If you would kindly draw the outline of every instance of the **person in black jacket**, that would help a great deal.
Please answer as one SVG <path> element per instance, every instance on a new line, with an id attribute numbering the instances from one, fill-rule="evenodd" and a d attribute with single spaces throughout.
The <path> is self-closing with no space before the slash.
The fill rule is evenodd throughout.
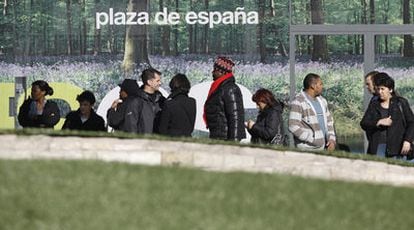
<path id="1" fill-rule="evenodd" d="M 120 98 L 115 100 L 112 104 L 110 109 L 108 109 L 107 115 L 107 119 L 108 125 L 116 130 L 133 133 L 142 133 L 142 129 L 139 125 L 141 117 L 142 104 L 138 98 L 138 95 L 140 90 L 136 80 L 132 79 L 125 79 L 120 85 Z"/>
<path id="2" fill-rule="evenodd" d="M 283 137 L 283 119 L 282 121 L 283 104 L 275 99 L 274 95 L 269 90 L 265 89 L 259 89 L 252 97 L 252 99 L 257 105 L 259 109 L 259 113 L 255 123 L 251 119 L 246 124 L 248 132 L 252 135 L 251 142 L 254 143 L 265 144 L 269 144 L 276 135 L 277 133 Z"/>
<path id="3" fill-rule="evenodd" d="M 31 97 L 24 101 L 22 105 L 19 109 L 18 119 L 19 123 L 22 127 L 52 128 L 59 122 L 60 118 L 60 111 L 57 104 L 54 102 L 46 99 L 46 95 L 53 95 L 53 90 L 46 81 L 38 80 L 32 83 L 31 92 Z"/>
<path id="4" fill-rule="evenodd" d="M 378 100 L 372 100 L 360 123 L 363 130 L 370 135 L 369 139 L 368 154 L 388 157 L 401 158 L 405 157 L 411 151 L 411 144 L 414 139 L 414 116 L 407 100 L 404 98 L 397 95 L 394 88 L 394 80 L 385 73 L 379 73 L 375 75 L 374 83 L 377 89 Z"/>
<path id="5" fill-rule="evenodd" d="M 138 94 L 138 98 L 140 102 L 141 109 L 140 110 L 139 133 L 144 133 L 148 134 L 155 133 L 159 133 L 159 129 L 160 119 L 161 112 L 165 98 L 160 92 L 159 90 L 161 83 L 161 72 L 153 68 L 149 68 L 142 71 L 141 77 L 143 84 L 140 89 Z"/>
<path id="6" fill-rule="evenodd" d="M 233 75 L 233 68 L 234 64 L 228 57 L 218 57 L 215 61 L 212 73 L 213 79 L 214 80 L 210 88 L 207 99 L 204 106 L 204 113 L 203 117 L 209 131 L 209 138 L 226 140 L 239 141 L 246 137 L 244 125 L 244 112 L 243 99 L 240 88 L 236 85 L 234 76 Z"/>
<path id="7" fill-rule="evenodd" d="M 66 119 L 62 129 L 80 130 L 93 131 L 106 131 L 104 119 L 101 116 L 97 115 L 93 108 L 96 100 L 94 94 L 90 91 L 87 90 L 78 95 L 76 99 L 79 103 L 79 109 L 75 111 L 71 111 L 66 117 Z"/>
<path id="8" fill-rule="evenodd" d="M 165 102 L 162 110 L 160 119 L 159 130 L 160 134 L 172 136 L 191 136 L 194 129 L 195 120 L 196 112 L 196 102 L 194 98 L 188 97 L 188 94 L 191 87 L 190 83 L 187 77 L 183 74 L 177 74 L 170 80 L 169 86 L 171 89 L 171 93 Z"/>

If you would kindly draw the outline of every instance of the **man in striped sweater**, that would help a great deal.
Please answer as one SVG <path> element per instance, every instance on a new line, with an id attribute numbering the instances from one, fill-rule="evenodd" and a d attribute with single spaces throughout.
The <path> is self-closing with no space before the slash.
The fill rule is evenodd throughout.
<path id="1" fill-rule="evenodd" d="M 321 95 L 323 88 L 323 84 L 319 75 L 310 72 L 305 78 L 303 82 L 304 90 L 295 97 L 290 106 L 289 123 L 289 131 L 293 134 L 294 138 L 295 146 L 301 149 L 308 149 L 321 150 L 325 149 L 330 150 L 334 150 L 336 145 L 336 137 L 334 129 L 334 123 L 332 115 L 329 110 L 327 101 Z"/>

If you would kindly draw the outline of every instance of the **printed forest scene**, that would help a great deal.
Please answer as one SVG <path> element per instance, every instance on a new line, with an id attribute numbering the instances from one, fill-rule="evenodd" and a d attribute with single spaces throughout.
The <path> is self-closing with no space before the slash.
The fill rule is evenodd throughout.
<path id="1" fill-rule="evenodd" d="M 36 80 L 41 79 L 51 83 L 63 83 L 62 90 L 72 87 L 74 91 L 68 90 L 62 101 L 63 113 L 75 109 L 69 101 L 77 96 L 71 92 L 90 90 L 96 94 L 96 110 L 105 96 L 125 78 L 139 79 L 141 71 L 150 66 L 162 72 L 162 89 L 168 94 L 169 90 L 168 83 L 177 72 L 187 75 L 193 87 L 213 80 L 211 75 L 214 59 L 219 55 L 229 56 L 235 63 L 234 74 L 238 83 L 253 93 L 260 88 L 267 88 L 279 99 L 288 105 L 290 96 L 289 35 L 289 26 L 318 24 L 335 25 L 355 25 L 380 24 L 395 25 L 414 24 L 414 2 L 409 0 L 396 1 L 388 0 L 348 0 L 334 1 L 312 0 L 307 1 L 293 0 L 221 0 L 186 1 L 178 0 L 130 0 L 126 1 L 102 0 L 5 0 L 0 2 L 1 12 L 0 23 L 0 106 L 8 109 L 9 97 L 14 96 L 15 77 L 26 76 L 28 86 Z M 364 37 L 360 34 L 341 35 L 305 35 L 295 36 L 295 80 L 297 94 L 303 87 L 301 82 L 307 73 L 317 73 L 322 77 L 324 85 L 324 95 L 334 116 L 336 132 L 340 139 L 351 147 L 353 152 L 363 152 L 363 132 L 358 124 L 364 113 Z M 375 35 L 375 70 L 388 73 L 396 81 L 396 91 L 408 100 L 413 109 L 414 103 L 414 52 L 412 35 L 403 34 Z M 2 111 L 0 128 L 14 128 L 13 117 L 9 117 L 9 111 Z M 253 106 L 247 109 L 246 119 L 256 116 L 257 110 Z"/>

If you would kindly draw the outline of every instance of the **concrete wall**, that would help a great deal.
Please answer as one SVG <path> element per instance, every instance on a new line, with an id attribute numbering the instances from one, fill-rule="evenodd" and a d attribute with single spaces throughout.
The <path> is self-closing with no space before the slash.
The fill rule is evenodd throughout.
<path id="1" fill-rule="evenodd" d="M 289 151 L 279 151 L 259 148 L 191 143 L 142 139 L 91 138 L 71 137 L 30 136 L 0 135 L 0 158 L 7 159 L 56 159 L 97 160 L 113 162 L 125 162 L 133 164 L 154 165 L 170 165 L 192 167 L 206 170 L 223 171 L 241 171 L 254 172 L 277 173 L 334 180 L 360 181 L 393 185 L 414 187 L 414 167 L 405 167 L 379 162 L 346 159 L 307 153 L 301 153 Z"/>

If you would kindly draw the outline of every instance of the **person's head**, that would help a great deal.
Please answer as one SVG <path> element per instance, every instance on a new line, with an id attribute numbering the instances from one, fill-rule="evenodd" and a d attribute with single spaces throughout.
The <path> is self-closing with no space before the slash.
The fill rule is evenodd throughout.
<path id="1" fill-rule="evenodd" d="M 262 89 L 257 90 L 252 97 L 252 101 L 256 103 L 257 107 L 262 111 L 263 110 L 267 107 L 272 107 L 276 105 L 278 103 L 274 96 L 272 92 L 266 89 L 260 88 Z"/>
<path id="2" fill-rule="evenodd" d="M 310 73 L 306 75 L 304 79 L 303 84 L 304 91 L 305 91 L 315 97 L 321 95 L 323 90 L 323 83 L 320 76 L 316 74 L 312 73 Z"/>
<path id="3" fill-rule="evenodd" d="M 391 97 L 396 95 L 395 88 L 395 83 L 393 79 L 386 73 L 384 72 L 380 72 L 375 75 L 374 82 L 378 95 L 382 101 L 389 100 Z"/>
<path id="4" fill-rule="evenodd" d="M 224 75 L 228 73 L 229 73 L 233 72 L 233 68 L 235 64 L 232 60 L 227 57 L 226 57 L 221 56 L 217 57 L 214 63 L 212 74 L 214 80 L 215 80 Z"/>
<path id="5" fill-rule="evenodd" d="M 144 91 L 152 93 L 158 91 L 161 84 L 161 72 L 153 68 L 149 68 L 142 71 L 141 76 L 142 81 L 144 85 Z"/>
<path id="6" fill-rule="evenodd" d="M 91 111 L 96 100 L 94 94 L 90 91 L 87 90 L 78 95 L 76 99 L 79 103 L 79 109 L 81 114 L 84 115 L 89 115 Z"/>
<path id="7" fill-rule="evenodd" d="M 379 73 L 378 71 L 372 71 L 370 72 L 365 75 L 365 84 L 367 89 L 371 94 L 375 95 L 376 93 L 374 82 L 375 75 Z"/>
<path id="8" fill-rule="evenodd" d="M 136 80 L 132 79 L 124 79 L 122 83 L 120 85 L 119 83 L 120 89 L 120 97 L 121 99 L 125 99 L 128 97 L 134 97 L 138 96 L 139 88 L 139 87 Z"/>
<path id="9" fill-rule="evenodd" d="M 191 85 L 186 75 L 182 74 L 178 73 L 180 74 L 176 74 L 171 80 L 169 84 L 169 86 L 171 90 L 171 92 L 181 91 L 187 94 L 189 91 L 191 87 Z"/>
<path id="10" fill-rule="evenodd" d="M 48 95 L 53 95 L 53 90 L 46 81 L 41 80 L 37 80 L 32 83 L 31 92 L 31 98 L 36 101 L 37 101 L 43 98 Z"/>

